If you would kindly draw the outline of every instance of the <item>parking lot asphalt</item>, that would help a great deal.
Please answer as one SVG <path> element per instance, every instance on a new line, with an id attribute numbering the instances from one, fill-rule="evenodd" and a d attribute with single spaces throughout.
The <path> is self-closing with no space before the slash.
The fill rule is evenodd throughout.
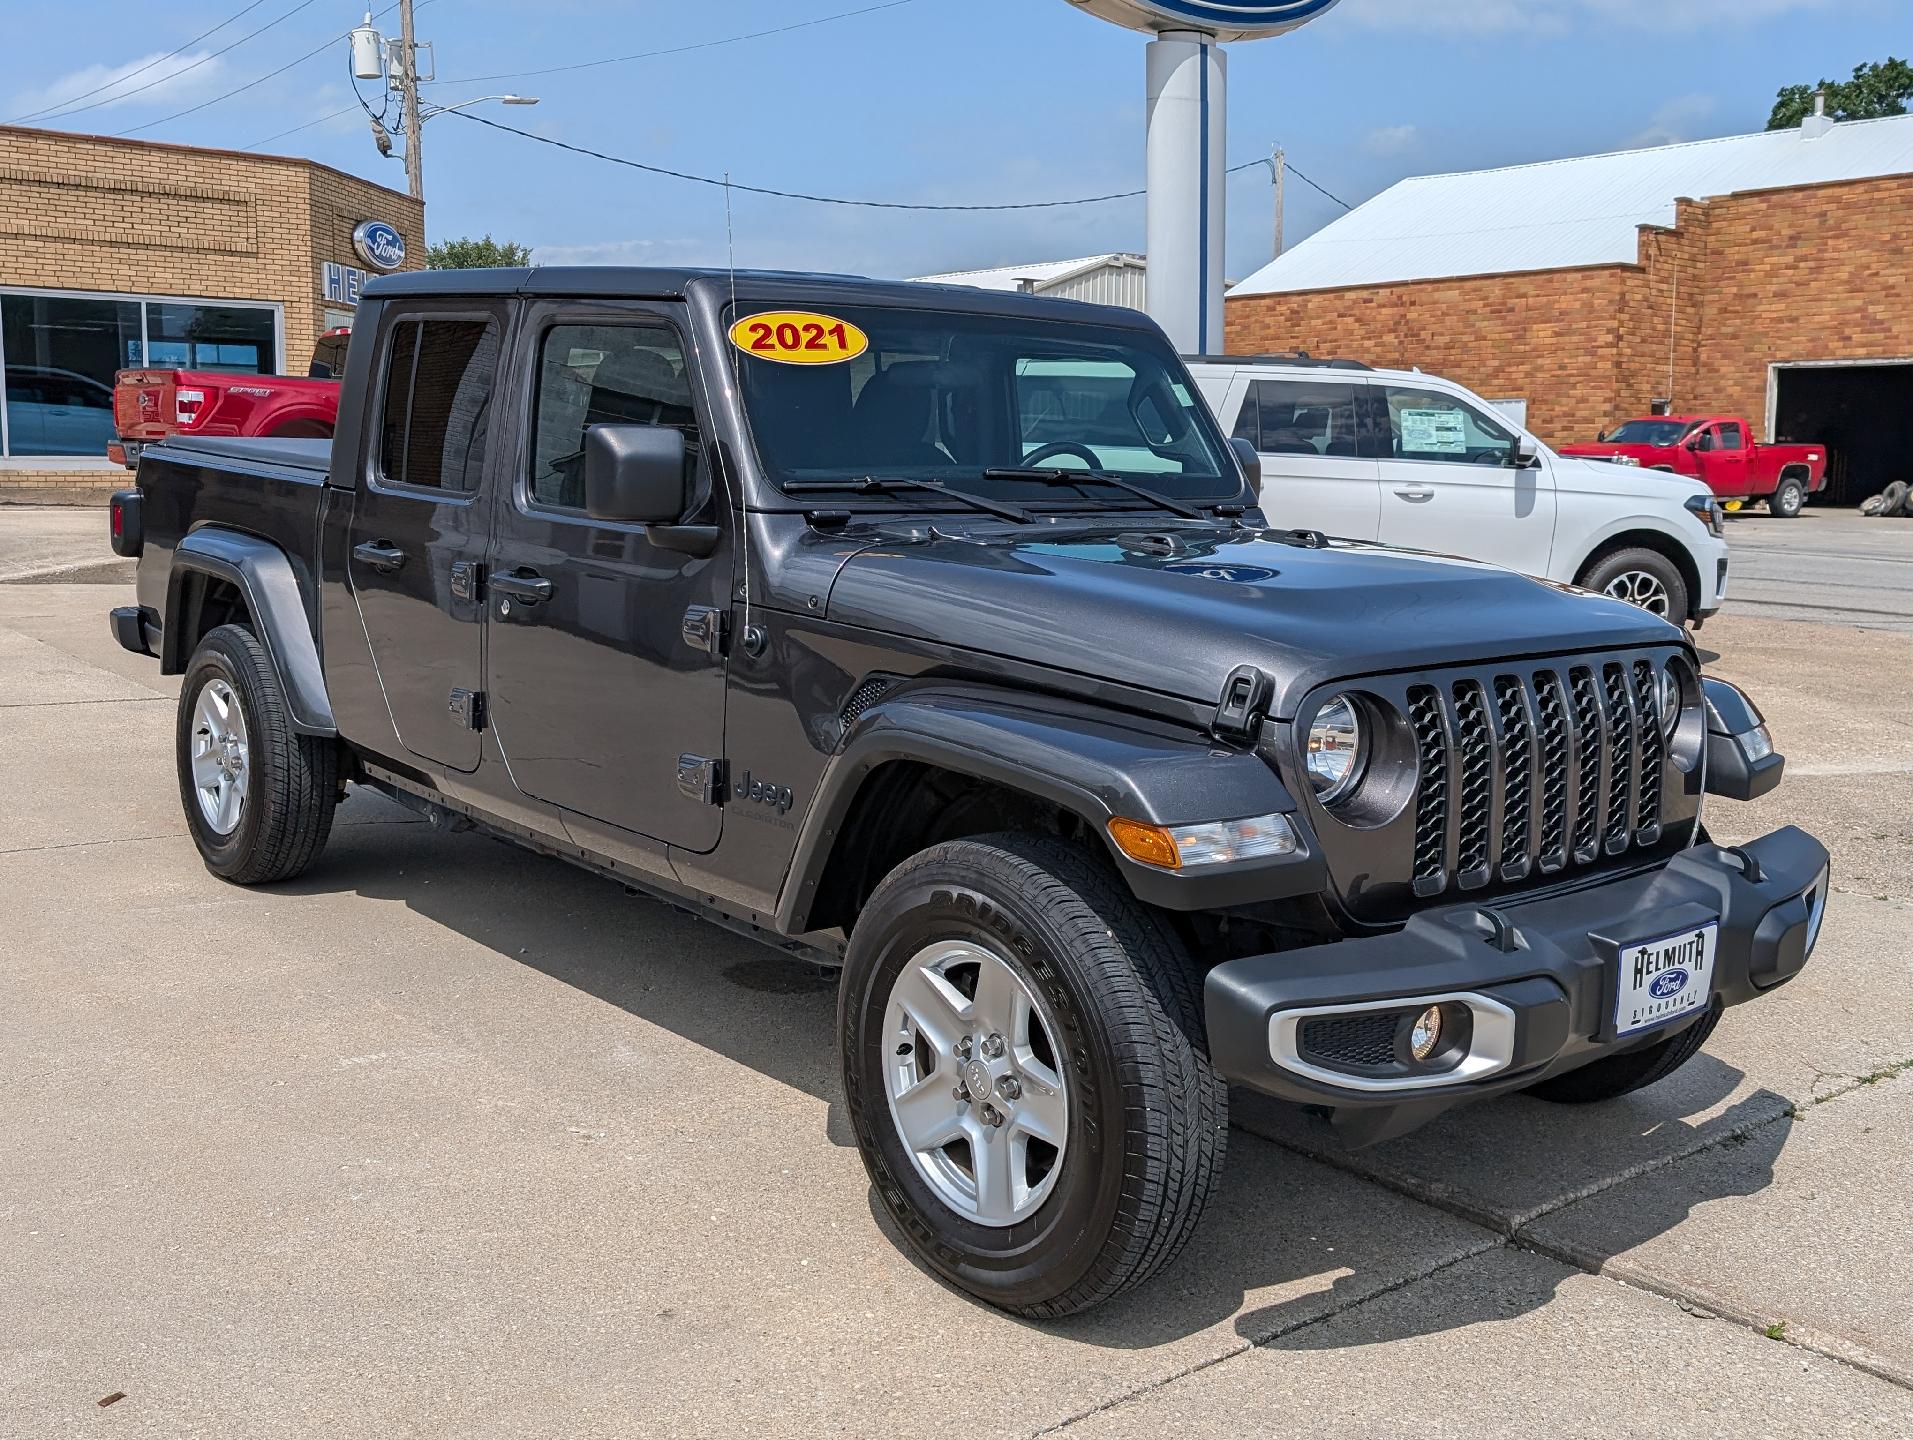
<path id="1" fill-rule="evenodd" d="M 1351 1153 L 1308 1117 L 1239 1096 L 1225 1187 L 1180 1266 L 1114 1305 L 1062 1325 L 1028 1326 L 977 1307 L 917 1269 L 894 1244 L 851 1145 L 837 1089 L 829 981 L 779 955 L 569 868 L 475 835 L 441 836 L 375 795 L 354 794 L 321 864 L 295 884 L 244 892 L 211 879 L 185 836 L 171 763 L 174 683 L 111 645 L 103 617 L 123 585 L 0 584 L 0 886 L 8 913 L 0 971 L 0 1435 L 651 1435 L 977 1433 L 1454 1435 L 1896 1435 L 1913 1433 L 1913 1151 L 1913 831 L 1913 637 L 1728 610 L 1701 638 L 1766 707 L 1792 772 L 1775 797 L 1709 812 L 1722 839 L 1798 822 L 1830 841 L 1838 885 L 1816 961 L 1785 991 L 1727 1015 L 1706 1053 L 1664 1084 L 1610 1105 L 1566 1110 L 1518 1097 L 1459 1112 L 1402 1142 Z"/>
<path id="2" fill-rule="evenodd" d="M 1787 619 L 1913 634 L 1913 518 L 1865 518 L 1856 510 L 1813 506 L 1793 520 L 1776 519 L 1757 509 L 1730 517 L 1728 524 L 1731 572 L 1729 612 L 1767 619 Z"/>

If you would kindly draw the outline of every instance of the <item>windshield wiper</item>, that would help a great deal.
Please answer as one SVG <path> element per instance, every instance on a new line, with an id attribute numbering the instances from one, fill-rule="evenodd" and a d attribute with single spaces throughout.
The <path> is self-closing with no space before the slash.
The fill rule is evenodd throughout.
<path id="1" fill-rule="evenodd" d="M 983 479 L 991 480 L 1029 481 L 1051 485 L 1074 485 L 1090 481 L 1117 488 L 1182 517 L 1199 520 L 1207 518 L 1202 512 L 1173 499 L 1105 471 L 1087 469 L 994 467 L 983 471 Z"/>
<path id="2" fill-rule="evenodd" d="M 791 495 L 830 493 L 880 494 L 900 490 L 915 490 L 941 495 L 968 505 L 972 508 L 1018 524 L 1034 524 L 1034 516 L 1022 507 L 991 500 L 940 482 L 907 477 L 888 477 L 866 476 L 858 479 L 830 480 L 798 480 L 782 482 L 781 489 Z"/>

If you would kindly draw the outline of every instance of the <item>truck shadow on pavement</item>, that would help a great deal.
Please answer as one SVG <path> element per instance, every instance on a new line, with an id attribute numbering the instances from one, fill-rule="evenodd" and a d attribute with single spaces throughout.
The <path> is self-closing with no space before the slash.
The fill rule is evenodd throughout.
<path id="1" fill-rule="evenodd" d="M 1368 1343 L 1499 1319 L 1545 1303 L 1553 1289 L 1509 1287 L 1474 1295 L 1447 1286 L 1436 1305 L 1363 1305 L 1504 1243 L 1510 1227 L 1494 1225 L 1498 1177 L 1512 1168 L 1530 1185 L 1538 1173 L 1565 1198 L 1648 1160 L 1685 1153 L 1703 1144 L 1701 1116 L 1710 1135 L 1785 1110 L 1782 1098 L 1760 1090 L 1713 1114 L 1744 1077 L 1705 1053 L 1681 1072 L 1679 1099 L 1638 1097 L 1572 1110 L 1516 1097 L 1454 1112 L 1420 1135 L 1347 1158 L 1317 1122 L 1252 1096 L 1238 1095 L 1224 1182 L 1182 1258 L 1141 1289 L 1083 1317 L 1038 1328 L 1096 1347 L 1139 1349 L 1164 1345 L 1225 1323 L 1251 1343 L 1303 1349 Z M 835 1048 L 836 983 L 811 966 L 560 862 L 478 835 L 439 836 L 421 823 L 375 823 L 344 828 L 308 876 L 274 890 L 288 895 L 353 893 L 402 905 L 435 925 L 826 1104 L 823 1138 L 836 1147 L 854 1144 L 842 1106 Z M 1693 1187 L 1656 1187 L 1657 1199 L 1630 1214 L 1617 1245 L 1611 1216 L 1602 1237 L 1614 1254 L 1666 1232 L 1708 1201 L 1764 1189 L 1790 1126 L 1781 1122 L 1749 1127 L 1733 1189 L 1706 1189 L 1723 1167 L 1692 1167 Z M 903 1249 L 872 1190 L 866 1196 L 875 1227 Z M 1430 1138 L 1443 1157 L 1439 1175 L 1416 1171 Z M 1357 1307 L 1373 1324 L 1319 1323 Z M 353 799 L 363 813 L 378 801 Z"/>

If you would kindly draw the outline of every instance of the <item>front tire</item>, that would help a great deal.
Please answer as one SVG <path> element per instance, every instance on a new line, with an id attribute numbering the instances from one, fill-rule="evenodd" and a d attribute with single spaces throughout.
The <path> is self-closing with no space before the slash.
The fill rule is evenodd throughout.
<path id="1" fill-rule="evenodd" d="M 1798 479 L 1786 478 L 1781 481 L 1778 488 L 1768 499 L 1768 510 L 1773 517 L 1791 519 L 1799 516 L 1805 504 L 1805 487 Z"/>
<path id="2" fill-rule="evenodd" d="M 1678 626 L 1685 626 L 1691 618 L 1689 589 L 1678 567 L 1664 554 L 1642 547 L 1630 547 L 1601 556 L 1582 573 L 1581 586 L 1632 603 Z"/>
<path id="3" fill-rule="evenodd" d="M 235 884 L 252 885 L 290 879 L 305 870 L 323 847 L 329 833 L 338 796 L 339 753 L 332 739 L 299 735 L 292 727 L 285 691 L 268 652 L 252 631 L 226 624 L 207 633 L 186 670 L 176 721 L 176 756 L 182 803 L 190 832 L 209 870 Z"/>
<path id="4" fill-rule="evenodd" d="M 853 928 L 840 995 L 840 1038 L 847 1109 L 874 1189 L 918 1258 L 953 1284 L 990 1304 L 1033 1319 L 1053 1319 L 1087 1310 L 1140 1283 L 1169 1263 L 1187 1243 L 1219 1178 L 1226 1144 L 1227 1090 L 1207 1061 L 1197 976 L 1184 947 L 1160 919 L 1139 905 L 1105 863 L 1048 837 L 1003 835 L 941 844 L 904 862 L 879 885 Z"/>

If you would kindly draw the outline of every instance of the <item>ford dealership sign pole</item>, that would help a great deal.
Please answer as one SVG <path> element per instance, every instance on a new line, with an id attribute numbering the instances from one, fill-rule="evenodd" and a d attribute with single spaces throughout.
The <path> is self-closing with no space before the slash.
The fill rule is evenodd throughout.
<path id="1" fill-rule="evenodd" d="M 1287 3 L 1236 4 L 1231 0 L 1069 0 L 1085 12 L 1126 27 L 1156 34 L 1147 52 L 1148 113 L 1147 188 L 1148 310 L 1183 352 L 1217 353 L 1223 348 L 1223 310 L 1226 149 L 1226 59 L 1219 42 L 1281 35 L 1328 11 L 1338 0 L 1291 0 Z"/>

